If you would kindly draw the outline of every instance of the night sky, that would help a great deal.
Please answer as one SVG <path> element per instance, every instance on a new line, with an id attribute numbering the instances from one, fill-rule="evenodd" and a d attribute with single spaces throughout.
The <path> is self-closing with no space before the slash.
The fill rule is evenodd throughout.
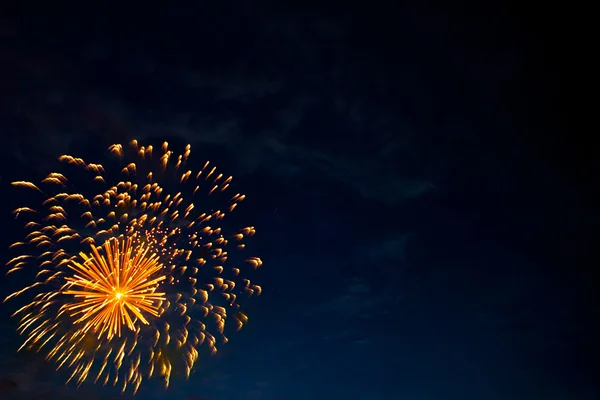
<path id="1" fill-rule="evenodd" d="M 28 194 L 9 185 L 16 180 L 38 180 L 57 167 L 57 157 L 67 152 L 101 164 L 109 158 L 108 145 L 134 140 L 155 145 L 165 140 L 180 151 L 189 142 L 198 168 L 208 159 L 235 178 L 236 188 L 248 194 L 237 218 L 258 229 L 251 248 L 265 261 L 259 277 L 265 292 L 246 306 L 250 322 L 212 357 L 203 359 L 189 380 L 175 379 L 166 392 L 149 384 L 135 398 L 191 400 L 467 400 L 598 399 L 600 325 L 593 265 L 597 267 L 599 177 L 597 150 L 583 133 L 573 132 L 567 113 L 569 78 L 565 65 L 574 50 L 556 17 L 568 20 L 566 10 L 489 4 L 418 2 L 271 2 L 258 0 L 242 2 L 174 2 L 177 6 L 80 5 L 76 8 L 2 8 L 0 19 L 1 243 L 2 259 L 9 259 L 8 245 L 19 239 L 19 224 L 10 213 Z M 1 308 L 0 399 L 116 399 L 119 392 L 90 384 L 68 385 L 39 354 L 20 353 L 12 305 L 5 303 Z M 2 298 L 25 283 L 11 276 L 2 281 Z"/>

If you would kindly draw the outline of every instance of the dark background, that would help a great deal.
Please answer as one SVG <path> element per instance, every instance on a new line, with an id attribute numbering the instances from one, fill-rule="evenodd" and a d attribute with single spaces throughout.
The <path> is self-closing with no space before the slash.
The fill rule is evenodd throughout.
<path id="1" fill-rule="evenodd" d="M 401 2 L 393 6 L 383 2 L 181 2 L 168 6 L 109 4 L 69 7 L 24 5 L 3 8 L 0 17 L 0 96 L 2 248 L 18 238 L 17 226 L 9 214 L 23 195 L 8 185 L 15 180 L 34 180 L 54 169 L 59 154 L 85 154 L 90 161 L 103 162 L 109 144 L 136 139 L 146 144 L 168 139 L 174 149 L 190 142 L 199 167 L 208 159 L 236 177 L 236 187 L 249 194 L 241 215 L 259 230 L 253 248 L 264 259 L 263 296 L 249 307 L 250 323 L 213 358 L 204 361 L 189 381 L 174 381 L 168 392 L 144 390 L 137 396 L 144 399 L 279 400 L 356 399 L 382 400 L 479 399 L 597 399 L 599 313 L 593 267 L 597 267 L 598 211 L 598 156 L 589 131 L 577 131 L 567 116 L 578 63 L 577 12 L 544 4 Z M 66 386 L 36 354 L 13 354 L 18 346 L 9 304 L 2 306 L 0 398 L 29 399 L 114 398 L 110 388 Z M 14 289 L 15 281 L 3 281 L 3 297 Z"/>

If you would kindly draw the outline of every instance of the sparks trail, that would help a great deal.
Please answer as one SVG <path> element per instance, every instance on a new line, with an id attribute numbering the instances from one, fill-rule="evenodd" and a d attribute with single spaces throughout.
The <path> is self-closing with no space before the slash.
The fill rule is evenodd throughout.
<path id="1" fill-rule="evenodd" d="M 113 185 L 109 184 L 110 175 L 101 164 L 88 163 L 79 158 L 64 154 L 58 159 L 68 166 L 82 170 L 98 189 L 90 197 L 75 191 L 78 184 L 69 181 L 66 173 L 51 172 L 39 185 L 25 181 L 12 182 L 14 186 L 37 191 L 46 198 L 36 207 L 20 207 L 13 212 L 16 218 L 25 220 L 26 237 L 9 247 L 21 252 L 7 263 L 9 274 L 31 266 L 38 269 L 32 284 L 16 291 L 5 299 L 28 295 L 28 303 L 12 314 L 19 317 L 18 331 L 25 337 L 22 347 L 46 352 L 48 358 L 70 371 L 70 379 L 80 384 L 86 380 L 130 387 L 136 392 L 144 379 L 156 376 L 162 377 L 167 387 L 174 371 L 179 369 L 187 378 L 199 356 L 199 347 L 204 343 L 213 354 L 219 342 L 228 342 L 223 330 L 230 319 L 238 330 L 247 322 L 247 316 L 240 311 L 239 298 L 261 294 L 261 288 L 251 282 L 248 275 L 263 264 L 259 257 L 245 257 L 245 263 L 231 264 L 229 249 L 245 250 L 244 240 L 256 232 L 252 226 L 227 234 L 217 225 L 246 198 L 242 193 L 229 194 L 232 177 L 226 177 L 207 161 L 197 173 L 187 168 L 192 146 L 188 145 L 180 156 L 169 150 L 166 141 L 157 151 L 151 146 L 143 147 L 134 141 L 125 147 L 119 144 L 110 146 L 109 151 L 120 160 L 120 174 L 126 177 Z M 192 200 L 223 195 L 222 210 L 201 210 Z"/>

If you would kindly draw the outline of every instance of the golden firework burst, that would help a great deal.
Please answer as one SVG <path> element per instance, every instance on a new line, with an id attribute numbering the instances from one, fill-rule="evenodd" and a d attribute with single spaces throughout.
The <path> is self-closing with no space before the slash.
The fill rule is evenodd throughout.
<path id="1" fill-rule="evenodd" d="M 123 392 L 130 385 L 135 393 L 144 378 L 160 375 L 168 386 L 172 371 L 178 367 L 188 377 L 199 356 L 199 348 L 204 342 L 212 353 L 216 352 L 218 342 L 226 343 L 225 328 L 229 314 L 238 330 L 248 319 L 240 310 L 238 298 L 261 294 L 261 287 L 251 282 L 248 275 L 263 264 L 259 257 L 235 257 L 229 253 L 230 240 L 237 250 L 245 251 L 244 240 L 256 233 L 252 225 L 227 234 L 217 224 L 246 198 L 241 193 L 229 194 L 232 177 L 226 177 L 208 162 L 194 174 L 188 167 L 191 146 L 187 145 L 183 154 L 176 155 L 165 142 L 158 151 L 133 141 L 130 146 L 114 145 L 108 149 L 119 160 L 117 169 L 125 178 L 111 185 L 112 170 L 100 164 L 86 162 L 81 158 L 65 155 L 58 159 L 66 164 L 66 170 L 77 169 L 70 180 L 66 171 L 49 173 L 38 185 L 28 181 L 13 182 L 14 186 L 30 189 L 42 197 L 37 206 L 22 206 L 13 211 L 16 218 L 25 218 L 25 238 L 10 246 L 22 252 L 8 262 L 9 274 L 33 266 L 37 268 L 32 284 L 14 292 L 4 300 L 30 293 L 31 299 L 13 314 L 21 319 L 17 330 L 26 337 L 21 347 L 41 351 L 47 348 L 47 358 L 71 370 L 70 379 L 82 383 L 92 375 L 95 381 L 122 385 Z M 192 201 L 199 196 L 215 205 L 212 210 L 200 211 Z"/>
<path id="2" fill-rule="evenodd" d="M 134 322 L 136 318 L 144 324 L 149 324 L 143 313 L 158 317 L 160 305 L 159 301 L 166 300 L 165 293 L 155 291 L 159 283 L 166 278 L 163 274 L 158 275 L 163 268 L 156 253 L 148 254 L 150 248 L 142 243 L 137 247 L 131 246 L 137 235 L 126 237 L 122 236 L 105 241 L 103 247 L 105 254 L 101 254 L 95 246 L 91 246 L 92 253 L 90 257 L 81 251 L 80 255 L 84 262 L 73 261 L 68 265 L 76 274 L 65 278 L 67 288 L 61 292 L 67 295 L 73 295 L 77 302 L 64 305 L 64 309 L 73 317 L 77 316 L 74 323 L 83 325 L 83 332 L 96 332 L 109 340 L 116 334 L 121 336 L 121 328 L 124 324 L 132 331 L 137 330 Z"/>

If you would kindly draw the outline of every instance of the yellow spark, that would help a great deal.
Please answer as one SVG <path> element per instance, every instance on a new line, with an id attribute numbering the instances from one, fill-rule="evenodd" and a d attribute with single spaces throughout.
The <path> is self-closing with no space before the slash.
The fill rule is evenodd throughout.
<path id="1" fill-rule="evenodd" d="M 67 266 L 77 273 L 65 280 L 70 283 L 69 290 L 64 291 L 64 295 L 73 295 L 79 301 L 65 305 L 64 309 L 76 318 L 75 323 L 84 323 L 83 334 L 92 331 L 105 336 L 109 341 L 115 335 L 121 336 L 122 326 L 125 325 L 134 332 L 136 328 L 134 322 L 137 318 L 144 324 L 149 324 L 143 313 L 159 316 L 159 300 L 166 300 L 164 292 L 156 292 L 159 283 L 165 279 L 164 274 L 157 275 L 163 268 L 156 253 L 150 254 L 146 244 L 133 245 L 137 235 L 126 237 L 121 236 L 105 241 L 103 246 L 104 254 L 99 253 L 97 246 L 91 246 L 92 254 L 79 253 L 84 262 L 73 262 Z"/>

